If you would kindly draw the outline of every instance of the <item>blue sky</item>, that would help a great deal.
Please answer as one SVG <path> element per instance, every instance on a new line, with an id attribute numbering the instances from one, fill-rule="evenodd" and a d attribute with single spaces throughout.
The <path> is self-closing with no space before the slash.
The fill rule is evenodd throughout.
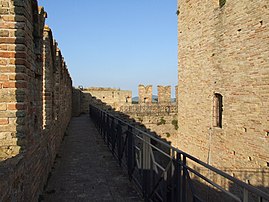
<path id="1" fill-rule="evenodd" d="M 84 87 L 113 87 L 133 91 L 133 96 L 137 96 L 137 88 L 139 84 L 153 84 L 153 93 L 157 94 L 157 85 L 169 85 L 173 86 L 177 85 L 177 31 L 176 0 L 68 0 L 39 0 L 39 5 L 44 6 L 48 16 L 46 22 L 52 29 L 54 37 L 57 41 L 67 64 L 72 77 L 74 86 L 82 85 Z M 172 93 L 174 96 L 174 88 L 172 88 Z"/>

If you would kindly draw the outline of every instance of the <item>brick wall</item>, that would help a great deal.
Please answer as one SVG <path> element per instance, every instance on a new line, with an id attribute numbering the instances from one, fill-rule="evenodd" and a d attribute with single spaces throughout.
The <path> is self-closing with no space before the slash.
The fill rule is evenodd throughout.
<path id="1" fill-rule="evenodd" d="M 72 82 L 60 51 L 57 47 L 57 43 L 53 39 L 51 31 L 47 26 L 44 26 L 46 14 L 43 8 L 37 6 L 37 0 L 0 0 L 0 132 L 0 201 L 36 201 L 46 181 L 48 173 L 50 169 L 71 115 L 71 106 Z"/>
<path id="2" fill-rule="evenodd" d="M 89 107 L 89 105 L 91 97 L 96 97 L 94 98 L 99 99 L 103 102 L 112 107 L 117 109 L 121 106 L 123 105 L 127 105 L 131 104 L 132 100 L 132 91 L 128 90 L 124 90 L 112 88 L 93 87 L 91 88 L 87 88 L 83 89 L 83 98 L 82 102 L 83 107 L 82 111 L 86 113 L 88 113 Z"/>
<path id="3" fill-rule="evenodd" d="M 269 187 L 269 137 L 268 133 L 269 129 L 269 59 L 269 16 L 267 0 L 255 1 L 247 0 L 243 1 L 237 0 L 227 0 L 225 5 L 221 7 L 218 1 L 200 1 L 178 0 L 178 35 L 179 79 L 178 88 L 179 92 L 178 103 L 179 133 L 179 148 L 217 167 L 227 171 L 240 179 L 257 186 L 264 187 Z M 216 93 L 221 94 L 223 99 L 222 128 L 214 126 L 214 97 Z"/>
<path id="4" fill-rule="evenodd" d="M 73 88 L 72 95 L 72 116 L 79 116 L 83 111 L 84 113 L 83 109 L 84 105 L 83 107 L 83 100 L 86 98 L 83 98 L 84 95 L 80 89 Z M 89 109 L 89 105 L 88 103 L 88 107 Z"/>

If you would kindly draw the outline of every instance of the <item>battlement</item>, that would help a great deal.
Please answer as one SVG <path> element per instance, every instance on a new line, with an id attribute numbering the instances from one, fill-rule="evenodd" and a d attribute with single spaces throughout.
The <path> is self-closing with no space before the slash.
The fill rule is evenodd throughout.
<path id="1" fill-rule="evenodd" d="M 45 23 L 47 15 L 43 7 L 38 7 L 37 0 L 12 1 L 14 0 L 1 0 L 0 15 L 1 26 L 0 39 L 0 138 L 1 143 L 0 148 L 0 173 L 5 173 L 5 175 L 0 175 L 0 201 L 35 201 L 42 190 L 65 131 L 71 116 L 71 107 L 72 81 L 65 62 L 56 42 L 53 38 L 52 31 Z"/>

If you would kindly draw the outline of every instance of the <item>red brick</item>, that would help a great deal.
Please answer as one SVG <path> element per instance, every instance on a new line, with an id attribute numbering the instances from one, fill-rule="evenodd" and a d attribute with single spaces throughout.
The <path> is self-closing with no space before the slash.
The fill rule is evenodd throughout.
<path id="1" fill-rule="evenodd" d="M 10 82 L 6 81 L 8 82 L 3 82 L 3 88 L 15 88 L 16 87 L 16 83 L 14 82 Z"/>
<path id="2" fill-rule="evenodd" d="M 5 51 L 3 50 L 8 50 L 8 46 L 5 44 L 0 44 L 0 50 Z"/>
<path id="3" fill-rule="evenodd" d="M 26 104 L 18 103 L 14 103 L 16 104 L 8 104 L 7 109 L 10 110 L 22 110 L 26 109 Z"/>
<path id="4" fill-rule="evenodd" d="M 0 125 L 7 125 L 9 123 L 8 118 L 0 118 Z"/>
<path id="5" fill-rule="evenodd" d="M 26 65 L 26 63 L 27 63 L 25 59 L 19 59 L 21 58 L 17 59 L 11 59 L 10 62 L 11 65 Z"/>
<path id="6" fill-rule="evenodd" d="M 5 81 L 8 80 L 8 75 L 6 75 L 0 74 L 0 79 L 1 81 Z"/>
<path id="7" fill-rule="evenodd" d="M 0 57 L 5 58 L 26 58 L 26 54 L 23 52 L 0 52 Z"/>
<path id="8" fill-rule="evenodd" d="M 14 38 L 16 37 L 12 38 L 2 37 L 0 39 L 0 44 L 21 44 L 25 43 L 25 38 Z"/>
<path id="9" fill-rule="evenodd" d="M 17 81 L 21 80 L 25 80 L 25 76 L 26 78 L 25 74 L 11 74 L 13 75 L 9 75 L 9 80 L 17 80 Z"/>
<path id="10" fill-rule="evenodd" d="M 8 82 L 3 82 L 3 88 L 26 88 L 27 87 L 27 83 L 25 82 L 16 82 L 6 81 Z"/>

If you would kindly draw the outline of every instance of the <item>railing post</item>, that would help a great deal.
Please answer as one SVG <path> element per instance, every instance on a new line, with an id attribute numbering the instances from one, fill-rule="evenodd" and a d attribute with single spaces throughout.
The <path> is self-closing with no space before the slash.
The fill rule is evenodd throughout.
<path id="1" fill-rule="evenodd" d="M 128 126 L 127 139 L 128 137 L 128 160 L 127 158 L 128 165 L 127 163 L 128 167 L 128 172 L 129 178 L 131 181 L 132 177 L 132 173 L 134 166 L 134 140 L 132 131 L 132 127 L 130 126 Z"/>
<path id="2" fill-rule="evenodd" d="M 144 197 L 147 201 L 150 193 L 150 169 L 151 165 L 150 154 L 150 147 L 149 142 L 150 144 L 150 138 L 148 136 L 144 135 L 143 136 L 143 142 L 142 159 L 143 179 L 143 191 Z"/>
<path id="3" fill-rule="evenodd" d="M 168 194 L 167 196 L 168 191 L 167 187 L 168 185 L 167 181 L 168 179 L 168 175 L 167 171 L 164 171 L 164 176 L 163 181 L 164 179 L 163 184 L 163 194 L 164 192 L 163 201 L 166 202 L 167 202 Z"/>
<path id="4" fill-rule="evenodd" d="M 243 190 L 243 202 L 248 202 L 248 191 L 245 187 Z"/>
<path id="5" fill-rule="evenodd" d="M 187 200 L 187 170 L 185 166 L 186 166 L 186 157 L 187 156 L 183 155 L 183 162 L 182 167 L 183 171 L 182 182 L 182 202 L 186 202 Z"/>
<path id="6" fill-rule="evenodd" d="M 117 152 L 119 163 L 120 167 L 121 165 L 122 161 L 121 157 L 122 159 L 121 155 L 122 147 L 122 127 L 120 122 L 118 122 L 117 127 Z"/>
<path id="7" fill-rule="evenodd" d="M 111 134 L 111 138 L 112 152 L 114 156 L 115 150 L 114 152 L 115 146 L 116 137 L 114 136 L 116 136 L 115 133 L 115 121 L 113 117 L 112 116 L 111 126 L 111 130 L 110 128 Z"/>
<path id="8" fill-rule="evenodd" d="M 181 155 L 178 151 L 176 154 L 175 167 L 174 179 L 175 189 L 175 202 L 181 202 L 182 200 L 182 189 L 181 183 L 182 179 L 181 181 L 182 172 L 181 159 Z"/>
<path id="9" fill-rule="evenodd" d="M 103 138 L 104 136 L 104 112 L 102 111 L 100 111 L 101 115 L 100 113 L 101 116 L 100 121 L 100 132 Z"/>

